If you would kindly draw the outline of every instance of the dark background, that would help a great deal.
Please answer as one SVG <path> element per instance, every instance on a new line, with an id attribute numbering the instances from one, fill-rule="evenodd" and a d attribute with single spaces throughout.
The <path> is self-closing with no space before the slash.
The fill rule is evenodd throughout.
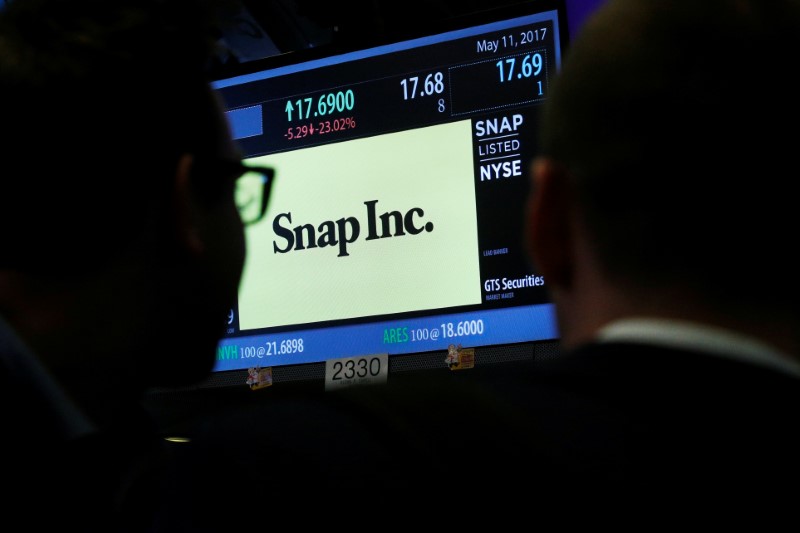
<path id="1" fill-rule="evenodd" d="M 404 0 L 400 3 L 383 0 L 348 0 L 336 2 L 323 2 L 307 0 L 223 0 L 220 4 L 223 23 L 220 29 L 220 61 L 225 64 L 236 64 L 304 49 L 332 45 L 344 47 L 406 35 L 414 28 L 465 16 L 475 16 L 484 11 L 520 4 L 537 4 L 536 0 Z M 569 33 L 574 34 L 589 15 L 603 0 L 566 0 Z"/>

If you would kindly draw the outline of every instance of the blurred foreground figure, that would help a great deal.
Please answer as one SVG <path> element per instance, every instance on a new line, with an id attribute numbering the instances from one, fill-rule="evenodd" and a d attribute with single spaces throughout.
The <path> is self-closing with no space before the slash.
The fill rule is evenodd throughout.
<path id="1" fill-rule="evenodd" d="M 194 2 L 58 0 L 8 1 L 0 12 L 0 126 L 3 142 L 0 200 L 0 392 L 4 441 L 2 515 L 7 522 L 44 530 L 54 527 L 78 531 L 150 531 L 160 511 L 164 443 L 140 401 L 147 388 L 195 384 L 210 374 L 226 316 L 235 300 L 244 257 L 243 227 L 234 199 L 234 186 L 243 169 L 218 102 L 206 78 L 215 51 L 210 14 Z"/>
<path id="2" fill-rule="evenodd" d="M 565 433 L 561 434 L 565 480 L 587 481 L 604 498 L 627 497 L 666 509 L 671 505 L 709 507 L 723 499 L 730 507 L 767 500 L 777 507 L 784 487 L 794 486 L 800 474 L 799 440 L 793 425 L 800 402 L 800 295 L 794 233 L 798 225 L 795 192 L 797 138 L 787 126 L 800 120 L 800 105 L 793 66 L 800 51 L 800 2 L 732 0 L 610 0 L 599 9 L 574 41 L 544 107 L 538 159 L 533 163 L 528 229 L 530 251 L 556 305 L 564 356 L 538 378 L 566 394 L 575 402 L 562 411 Z"/>

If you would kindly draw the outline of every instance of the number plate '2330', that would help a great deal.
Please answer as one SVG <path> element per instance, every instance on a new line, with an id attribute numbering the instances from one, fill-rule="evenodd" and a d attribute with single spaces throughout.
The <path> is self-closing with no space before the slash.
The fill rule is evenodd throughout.
<path id="1" fill-rule="evenodd" d="M 325 390 L 333 390 L 357 385 L 380 384 L 387 382 L 388 372 L 388 354 L 376 354 L 370 355 L 327 360 L 325 375 Z"/>

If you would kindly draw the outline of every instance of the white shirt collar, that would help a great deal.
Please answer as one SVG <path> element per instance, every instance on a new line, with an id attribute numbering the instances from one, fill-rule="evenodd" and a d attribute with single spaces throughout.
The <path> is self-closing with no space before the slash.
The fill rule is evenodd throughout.
<path id="1" fill-rule="evenodd" d="M 800 364 L 788 355 L 758 339 L 725 329 L 686 321 L 646 318 L 630 318 L 612 322 L 601 329 L 596 337 L 600 342 L 621 341 L 638 341 L 675 347 L 692 349 L 773 368 L 800 377 Z"/>

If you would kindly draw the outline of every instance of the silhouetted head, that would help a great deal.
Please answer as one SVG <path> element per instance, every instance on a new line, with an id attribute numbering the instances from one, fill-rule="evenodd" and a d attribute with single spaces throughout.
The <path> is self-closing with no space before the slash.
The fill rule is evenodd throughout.
<path id="1" fill-rule="evenodd" d="M 0 14 L 0 128 L 4 141 L 0 187 L 0 273 L 13 276 L 27 296 L 0 294 L 0 307 L 20 329 L 30 328 L 30 341 L 56 374 L 76 382 L 105 379 L 104 374 L 117 372 L 119 387 L 193 383 L 209 373 L 227 313 L 235 301 L 244 255 L 243 229 L 233 199 L 236 165 L 239 161 L 222 109 L 207 80 L 216 47 L 211 13 L 200 2 L 141 0 L 26 0 L 8 2 Z M 52 310 L 64 306 L 59 321 Z M 29 318 L 40 311 L 40 321 Z"/>
<path id="2" fill-rule="evenodd" d="M 797 212 L 795 195 L 797 139 L 793 131 L 800 117 L 795 68 L 800 51 L 800 5 L 797 1 L 725 0 L 609 0 L 589 19 L 565 54 L 564 65 L 545 104 L 540 133 L 540 152 L 561 164 L 579 201 L 579 213 L 606 278 L 640 287 L 685 283 L 720 303 L 765 303 L 796 308 L 798 259 L 794 247 Z"/>

